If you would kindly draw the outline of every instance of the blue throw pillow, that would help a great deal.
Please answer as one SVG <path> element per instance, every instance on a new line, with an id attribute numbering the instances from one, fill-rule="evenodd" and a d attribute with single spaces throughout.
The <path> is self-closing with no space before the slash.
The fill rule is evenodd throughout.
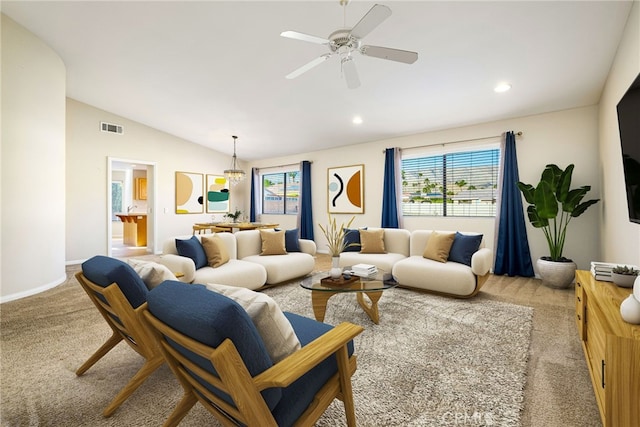
<path id="1" fill-rule="evenodd" d="M 344 252 L 361 252 L 360 232 L 359 234 L 360 229 L 348 229 L 344 228 L 344 239 L 345 247 Z M 361 229 L 365 230 L 368 228 L 364 227 Z"/>
<path id="2" fill-rule="evenodd" d="M 208 265 L 208 261 L 207 256 L 202 245 L 195 235 L 190 238 L 186 240 L 180 239 L 175 239 L 176 247 L 177 251 L 180 256 L 184 256 L 189 258 L 193 260 L 195 264 L 195 268 L 198 269 L 204 267 Z"/>
<path id="3" fill-rule="evenodd" d="M 449 253 L 448 260 L 451 261 L 471 266 L 471 259 L 474 253 L 479 249 L 483 236 L 482 234 L 474 235 L 466 235 L 456 232 L 454 240 Z"/>
<path id="4" fill-rule="evenodd" d="M 302 252 L 299 243 L 299 230 L 297 229 L 285 230 L 285 248 L 287 252 Z M 275 231 L 282 231 L 278 228 L 276 228 Z"/>

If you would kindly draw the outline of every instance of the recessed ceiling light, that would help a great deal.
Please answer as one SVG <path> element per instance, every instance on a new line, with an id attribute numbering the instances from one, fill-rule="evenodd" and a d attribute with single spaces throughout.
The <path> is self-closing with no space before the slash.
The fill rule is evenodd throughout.
<path id="1" fill-rule="evenodd" d="M 362 124 L 363 122 L 362 118 L 359 116 L 355 116 L 352 121 L 355 124 Z"/>
<path id="2" fill-rule="evenodd" d="M 494 89 L 494 91 L 498 93 L 502 93 L 507 91 L 511 89 L 511 84 L 503 82 L 504 83 L 499 83 Z"/>

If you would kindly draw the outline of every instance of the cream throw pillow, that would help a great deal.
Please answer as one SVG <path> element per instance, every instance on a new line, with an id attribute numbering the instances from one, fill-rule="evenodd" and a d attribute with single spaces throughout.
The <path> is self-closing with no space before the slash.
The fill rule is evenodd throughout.
<path id="1" fill-rule="evenodd" d="M 386 253 L 384 242 L 384 229 L 370 230 L 366 230 L 362 229 L 359 230 L 360 236 L 361 248 L 360 252 L 373 254 L 374 253 Z"/>
<path id="2" fill-rule="evenodd" d="M 448 256 L 455 237 L 455 233 L 440 233 L 433 230 L 428 240 L 422 257 L 445 263 L 443 262 L 447 262 Z"/>
<path id="3" fill-rule="evenodd" d="M 302 347 L 294 331 L 292 326 L 275 301 L 267 295 L 249 289 L 217 284 L 205 284 L 208 289 L 231 298 L 244 308 L 251 318 L 263 340 L 268 353 L 275 364 Z"/>
<path id="4" fill-rule="evenodd" d="M 285 230 L 275 231 L 263 230 L 259 230 L 262 243 L 262 251 L 260 255 L 287 255 L 285 240 Z"/>
<path id="5" fill-rule="evenodd" d="M 165 266 L 156 262 L 134 259 L 128 259 L 127 262 L 140 277 L 148 289 L 150 290 L 166 280 L 177 280 L 176 276 Z"/>
<path id="6" fill-rule="evenodd" d="M 208 265 L 214 268 L 216 268 L 228 262 L 230 257 L 226 247 L 223 241 L 219 236 L 213 234 L 211 235 L 203 235 L 201 238 L 201 242 L 207 257 Z"/>

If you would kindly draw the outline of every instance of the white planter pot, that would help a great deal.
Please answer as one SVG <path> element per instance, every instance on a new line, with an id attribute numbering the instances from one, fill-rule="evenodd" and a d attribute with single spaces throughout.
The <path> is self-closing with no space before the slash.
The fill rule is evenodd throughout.
<path id="1" fill-rule="evenodd" d="M 575 277 L 575 272 L 578 266 L 573 262 L 557 262 L 538 259 L 536 265 L 541 278 L 546 286 L 559 289 L 565 289 L 572 283 Z"/>
<path id="2" fill-rule="evenodd" d="M 627 275 L 615 273 L 612 273 L 612 279 L 615 284 L 620 287 L 628 288 L 632 288 L 636 279 L 638 276 Z"/>

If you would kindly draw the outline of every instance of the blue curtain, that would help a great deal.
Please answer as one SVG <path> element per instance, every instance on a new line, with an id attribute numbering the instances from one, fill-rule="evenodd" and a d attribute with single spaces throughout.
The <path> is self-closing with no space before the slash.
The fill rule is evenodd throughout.
<path id="1" fill-rule="evenodd" d="M 502 151 L 503 159 L 502 163 L 503 167 L 501 195 L 499 207 L 497 241 L 496 246 L 496 255 L 494 269 L 494 274 L 501 275 L 528 277 L 534 276 L 534 272 L 527 237 L 521 193 L 517 186 L 519 179 L 517 162 L 515 134 L 511 131 L 506 133 L 506 135 Z"/>
<path id="2" fill-rule="evenodd" d="M 397 155 L 399 150 L 395 148 L 387 148 L 385 151 L 385 162 L 383 184 L 382 209 L 381 227 L 386 228 L 400 228 L 398 197 L 396 173 L 396 160 L 399 156 Z"/>
<path id="3" fill-rule="evenodd" d="M 300 165 L 301 176 L 300 189 L 301 187 L 299 205 L 300 207 L 297 218 L 297 224 L 300 234 L 299 238 L 305 239 L 314 240 L 314 228 L 312 212 L 311 173 L 311 161 L 302 161 Z"/>
<path id="4" fill-rule="evenodd" d="M 259 170 L 256 168 L 251 168 L 251 179 L 250 202 L 250 222 L 255 222 L 258 214 L 259 209 L 259 205 L 258 198 L 260 197 L 259 174 Z"/>

